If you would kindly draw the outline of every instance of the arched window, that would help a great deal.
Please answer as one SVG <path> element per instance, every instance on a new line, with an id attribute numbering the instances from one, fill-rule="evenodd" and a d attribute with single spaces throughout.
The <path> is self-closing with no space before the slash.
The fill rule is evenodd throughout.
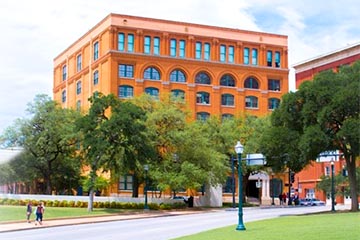
<path id="1" fill-rule="evenodd" d="M 210 114 L 206 112 L 198 112 L 196 115 L 196 119 L 202 121 L 206 121 L 210 116 Z"/>
<path id="2" fill-rule="evenodd" d="M 170 75 L 170 81 L 173 82 L 186 82 L 186 78 L 184 72 L 178 69 L 173 71 L 172 71 Z"/>
<path id="3" fill-rule="evenodd" d="M 147 68 L 144 72 L 144 74 L 143 78 L 146 79 L 156 80 L 160 80 L 160 76 L 159 71 L 155 68 L 154 67 L 151 67 Z"/>
<path id="4" fill-rule="evenodd" d="M 272 98 L 268 99 L 268 109 L 272 110 L 278 108 L 280 103 L 280 99 L 276 98 Z"/>
<path id="5" fill-rule="evenodd" d="M 97 69 L 93 74 L 93 84 L 96 85 L 98 84 L 99 80 L 99 73 Z"/>
<path id="6" fill-rule="evenodd" d="M 201 104 L 210 104 L 210 94 L 206 92 L 197 92 L 196 99 L 196 103 Z"/>
<path id="7" fill-rule="evenodd" d="M 120 87 L 119 85 L 119 90 L 118 97 L 121 98 L 132 98 L 134 95 L 134 91 L 132 86 L 125 85 L 121 85 Z"/>
<path id="8" fill-rule="evenodd" d="M 76 110 L 79 111 L 81 110 L 81 100 L 78 100 L 76 103 Z"/>
<path id="9" fill-rule="evenodd" d="M 227 120 L 225 119 L 230 119 L 234 118 L 234 115 L 232 114 L 222 114 L 222 121 Z"/>
<path id="10" fill-rule="evenodd" d="M 245 107 L 248 108 L 258 108 L 258 98 L 254 96 L 247 96 L 245 99 Z"/>
<path id="11" fill-rule="evenodd" d="M 235 87 L 235 82 L 234 78 L 230 75 L 228 74 L 226 74 L 222 76 L 220 80 L 220 85 L 223 86 Z"/>
<path id="12" fill-rule="evenodd" d="M 249 77 L 245 80 L 244 87 L 244 88 L 255 89 L 259 89 L 259 85 L 257 79 L 253 77 Z"/>
<path id="13" fill-rule="evenodd" d="M 159 99 L 159 89 L 153 87 L 149 87 L 145 89 L 145 93 L 148 94 L 156 99 Z"/>
<path id="14" fill-rule="evenodd" d="M 65 103 L 66 101 L 66 90 L 63 90 L 62 93 L 62 103 Z"/>
<path id="15" fill-rule="evenodd" d="M 201 72 L 197 74 L 195 78 L 195 83 L 202 84 L 211 84 L 211 82 L 210 78 L 208 74 L 204 72 Z"/>
<path id="16" fill-rule="evenodd" d="M 185 92 L 183 90 L 175 89 L 173 90 L 171 90 L 172 99 L 173 98 L 180 99 L 184 100 L 185 98 Z"/>
<path id="17" fill-rule="evenodd" d="M 234 96 L 230 94 L 222 94 L 221 99 L 221 105 L 226 106 L 234 106 Z"/>

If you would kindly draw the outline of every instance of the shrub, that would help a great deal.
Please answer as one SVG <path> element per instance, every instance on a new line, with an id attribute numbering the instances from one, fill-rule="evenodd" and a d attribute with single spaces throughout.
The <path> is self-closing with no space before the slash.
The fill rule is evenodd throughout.
<path id="1" fill-rule="evenodd" d="M 69 201 L 68 203 L 68 207 L 75 207 L 75 201 L 71 200 L 73 201 Z"/>

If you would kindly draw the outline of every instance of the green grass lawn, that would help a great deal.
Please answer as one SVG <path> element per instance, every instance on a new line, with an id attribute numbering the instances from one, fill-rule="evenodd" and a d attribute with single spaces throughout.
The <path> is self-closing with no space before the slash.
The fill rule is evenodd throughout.
<path id="1" fill-rule="evenodd" d="M 137 211 L 135 210 L 111 209 L 99 208 L 94 209 L 94 211 L 89 213 L 86 208 L 78 208 L 56 207 L 46 207 L 44 214 L 44 219 L 64 218 L 69 217 L 82 217 L 98 215 L 121 214 Z M 11 221 L 26 220 L 26 206 L 14 206 L 0 205 L 0 223 Z M 31 218 L 32 220 L 35 219 L 35 215 L 32 213 Z"/>
<path id="2" fill-rule="evenodd" d="M 235 231 L 236 225 L 212 230 L 189 236 L 186 237 L 176 238 L 176 240 L 243 240 L 279 240 L 283 239 L 310 240 L 360 240 L 360 212 L 355 213 L 328 213 L 311 215 L 282 217 L 274 219 L 245 223 L 246 231 Z"/>

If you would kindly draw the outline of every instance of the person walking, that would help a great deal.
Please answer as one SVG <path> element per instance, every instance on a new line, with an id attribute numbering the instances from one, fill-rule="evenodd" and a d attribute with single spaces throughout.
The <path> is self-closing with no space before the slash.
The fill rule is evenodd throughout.
<path id="1" fill-rule="evenodd" d="M 288 195 L 284 192 L 282 196 L 283 202 L 286 206 L 286 204 L 287 196 Z"/>
<path id="2" fill-rule="evenodd" d="M 278 197 L 279 199 L 280 205 L 283 205 L 283 197 L 282 199 L 283 194 L 281 192 Z"/>
<path id="3" fill-rule="evenodd" d="M 30 219 L 32 212 L 32 203 L 30 200 L 27 205 L 26 216 L 27 218 L 27 222 L 30 223 L 31 223 Z"/>
<path id="4" fill-rule="evenodd" d="M 41 226 L 42 224 L 44 210 L 43 203 L 41 202 L 37 205 L 36 212 L 36 217 L 35 224 L 36 226 L 38 222 Z"/>

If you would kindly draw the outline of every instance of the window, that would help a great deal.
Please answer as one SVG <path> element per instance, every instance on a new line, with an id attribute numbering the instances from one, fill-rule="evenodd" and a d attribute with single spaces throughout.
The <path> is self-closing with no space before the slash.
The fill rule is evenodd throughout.
<path id="1" fill-rule="evenodd" d="M 125 85 L 121 85 L 120 87 L 119 85 L 119 90 L 118 97 L 121 98 L 132 98 L 134 95 L 133 87 L 131 86 Z"/>
<path id="2" fill-rule="evenodd" d="M 62 79 L 64 82 L 67 78 L 67 67 L 65 64 L 62 68 Z"/>
<path id="3" fill-rule="evenodd" d="M 185 100 L 185 92 L 183 90 L 175 89 L 176 90 L 172 90 L 171 93 L 172 97 L 178 99 Z"/>
<path id="4" fill-rule="evenodd" d="M 246 79 L 244 84 L 244 88 L 255 89 L 259 89 L 259 87 L 257 79 L 253 78 L 254 77 L 250 77 Z"/>
<path id="5" fill-rule="evenodd" d="M 202 55 L 202 43 L 200 42 L 196 42 L 195 57 L 197 59 L 201 59 Z"/>
<path id="6" fill-rule="evenodd" d="M 175 71 L 171 72 L 170 77 L 170 81 L 173 82 L 186 82 L 186 78 L 184 73 L 180 70 L 173 70 Z"/>
<path id="7" fill-rule="evenodd" d="M 119 181 L 118 189 L 121 190 L 133 190 L 133 176 L 131 175 L 127 175 L 123 176 L 120 176 Z"/>
<path id="8" fill-rule="evenodd" d="M 93 74 L 93 84 L 96 85 L 98 84 L 99 80 L 99 73 L 97 69 Z"/>
<path id="9" fill-rule="evenodd" d="M 63 90 L 62 93 L 62 103 L 65 103 L 66 101 L 66 90 Z"/>
<path id="10" fill-rule="evenodd" d="M 280 61 L 280 52 L 276 51 L 275 54 L 275 66 L 276 68 L 280 68 L 280 64 L 281 66 Z"/>
<path id="11" fill-rule="evenodd" d="M 177 49 L 176 51 L 177 46 L 176 39 L 171 39 L 170 42 L 170 56 L 175 57 L 176 57 L 176 55 Z"/>
<path id="12" fill-rule="evenodd" d="M 280 91 L 280 80 L 272 79 L 268 79 L 268 90 L 273 91 Z"/>
<path id="13" fill-rule="evenodd" d="M 123 33 L 118 33 L 118 50 L 120 51 L 124 51 L 125 49 L 125 34 Z"/>
<path id="14" fill-rule="evenodd" d="M 195 83 L 202 84 L 211 84 L 211 81 L 209 76 L 205 72 L 201 72 L 197 74 L 195 78 Z"/>
<path id="15" fill-rule="evenodd" d="M 76 111 L 80 111 L 81 109 L 81 102 L 79 99 L 76 103 Z"/>
<path id="16" fill-rule="evenodd" d="M 151 37 L 149 36 L 145 36 L 144 41 L 144 53 L 146 54 L 150 54 L 151 52 L 150 53 L 151 45 Z"/>
<path id="17" fill-rule="evenodd" d="M 267 51 L 267 65 L 268 67 L 272 67 L 272 51 Z"/>
<path id="18" fill-rule="evenodd" d="M 201 104 L 210 104 L 210 94 L 206 92 L 198 92 L 196 96 L 196 103 Z"/>
<path id="19" fill-rule="evenodd" d="M 234 118 L 234 115 L 230 114 L 222 114 L 222 121 L 227 120 L 225 119 L 230 119 Z"/>
<path id="20" fill-rule="evenodd" d="M 280 103 L 280 99 L 274 98 L 270 98 L 268 101 L 268 109 L 271 110 L 278 108 Z"/>
<path id="21" fill-rule="evenodd" d="M 184 58 L 185 56 L 185 40 L 180 40 L 179 43 L 179 57 Z"/>
<path id="22" fill-rule="evenodd" d="M 82 89 L 81 85 L 81 81 L 78 81 L 76 84 L 76 94 L 79 95 L 81 93 Z"/>
<path id="23" fill-rule="evenodd" d="M 160 53 L 160 38 L 158 37 L 154 37 L 154 41 L 153 52 L 154 55 L 159 55 Z"/>
<path id="24" fill-rule="evenodd" d="M 134 68 L 133 70 L 133 65 L 129 65 L 121 64 L 119 66 L 119 77 L 132 78 L 133 78 L 133 74 Z"/>
<path id="25" fill-rule="evenodd" d="M 82 55 L 80 54 L 78 55 L 77 56 L 77 72 L 78 72 L 82 70 Z"/>
<path id="26" fill-rule="evenodd" d="M 159 89 L 152 87 L 147 88 L 145 89 L 145 93 L 148 94 L 156 99 L 160 98 L 159 97 Z"/>
<path id="27" fill-rule="evenodd" d="M 93 59 L 94 61 L 98 59 L 99 57 L 99 45 L 98 41 L 94 43 L 93 48 L 93 52 L 94 50 L 93 55 Z"/>
<path id="28" fill-rule="evenodd" d="M 127 46 L 128 44 L 127 49 L 128 52 L 133 52 L 134 50 L 134 35 L 132 34 L 128 34 L 128 41 Z"/>
<path id="29" fill-rule="evenodd" d="M 235 185 L 235 178 L 233 178 L 230 176 L 228 176 L 226 180 L 226 182 L 223 186 L 223 192 L 226 193 L 231 193 L 233 192 L 233 188 Z"/>
<path id="30" fill-rule="evenodd" d="M 235 81 L 231 75 L 227 74 L 226 74 L 222 76 L 220 80 L 220 85 L 223 86 L 235 87 Z"/>
<path id="31" fill-rule="evenodd" d="M 244 48 L 244 64 L 248 65 L 249 63 L 249 48 Z"/>
<path id="32" fill-rule="evenodd" d="M 210 60 L 210 45 L 209 43 L 205 43 L 204 46 L 204 60 Z"/>
<path id="33" fill-rule="evenodd" d="M 229 46 L 228 51 L 228 61 L 229 63 L 233 63 L 234 61 L 234 47 L 233 46 Z"/>
<path id="34" fill-rule="evenodd" d="M 196 119 L 200 121 L 206 121 L 210 116 L 210 114 L 206 112 L 198 112 L 196 115 Z"/>
<path id="35" fill-rule="evenodd" d="M 252 65 L 257 65 L 258 64 L 257 60 L 258 62 L 258 57 L 257 53 L 258 55 L 258 50 L 254 48 L 252 50 Z"/>
<path id="36" fill-rule="evenodd" d="M 144 79 L 159 80 L 160 80 L 160 76 L 159 72 L 156 68 L 152 67 L 147 68 L 144 72 Z"/>
<path id="37" fill-rule="evenodd" d="M 245 99 L 245 107 L 248 108 L 258 108 L 258 98 L 254 96 L 247 96 Z"/>
<path id="38" fill-rule="evenodd" d="M 226 106 L 234 106 L 234 96 L 230 94 L 222 94 L 221 99 L 221 105 Z"/>
<path id="39" fill-rule="evenodd" d="M 220 45 L 220 62 L 225 62 L 226 60 L 226 46 L 224 45 Z"/>

